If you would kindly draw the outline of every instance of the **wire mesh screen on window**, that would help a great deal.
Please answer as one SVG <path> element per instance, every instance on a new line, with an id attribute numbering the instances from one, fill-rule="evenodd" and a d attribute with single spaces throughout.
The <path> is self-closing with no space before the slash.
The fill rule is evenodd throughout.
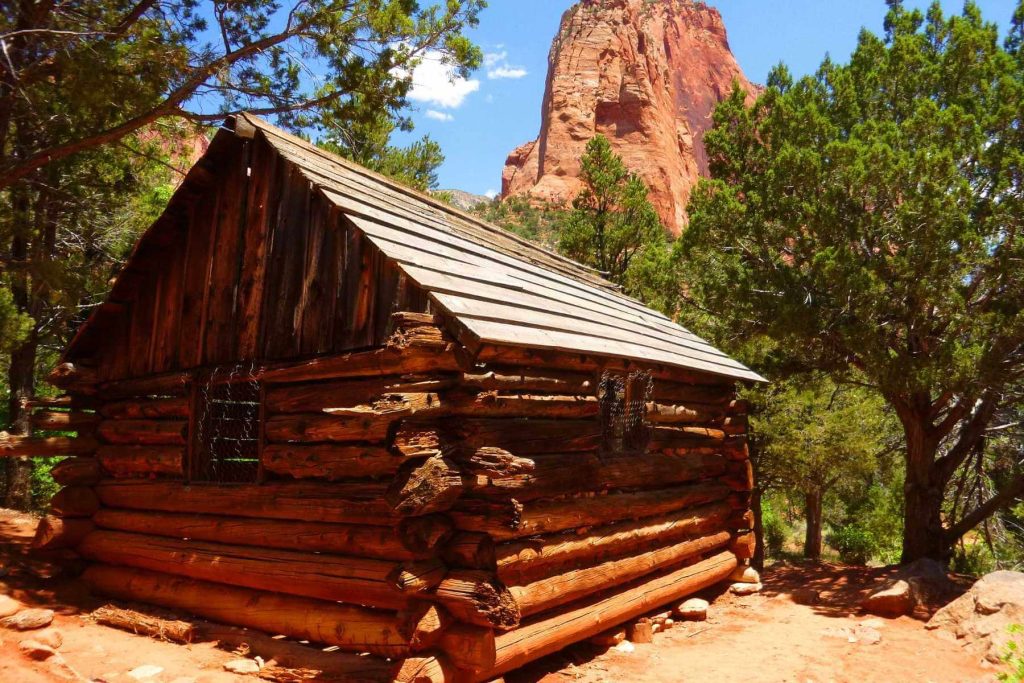
<path id="1" fill-rule="evenodd" d="M 260 402 L 260 385 L 257 379 L 255 366 L 237 366 L 216 368 L 198 387 L 195 396 L 195 426 L 190 473 L 192 481 L 228 483 L 256 482 L 259 476 Z"/>
<path id="2" fill-rule="evenodd" d="M 646 417 L 646 404 L 650 397 L 653 385 L 650 373 L 639 371 L 634 371 L 627 374 L 611 373 L 606 371 L 602 375 L 599 386 L 599 400 L 602 432 L 606 449 L 616 451 L 645 449 L 649 438 L 649 432 Z"/>

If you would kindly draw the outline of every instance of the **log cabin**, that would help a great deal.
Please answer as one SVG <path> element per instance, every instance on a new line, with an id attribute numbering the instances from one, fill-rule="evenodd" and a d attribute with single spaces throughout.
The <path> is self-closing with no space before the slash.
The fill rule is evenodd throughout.
<path id="1" fill-rule="evenodd" d="M 66 455 L 52 473 L 62 487 L 36 537 L 37 548 L 73 552 L 88 563 L 83 578 L 99 594 L 181 610 L 199 617 L 328 645 L 354 680 L 481 682 L 724 580 L 753 555 L 749 494 L 753 483 L 746 442 L 746 408 L 736 397 L 737 384 L 762 378 L 674 322 L 625 296 L 591 269 L 317 148 L 250 115 L 228 119 L 153 226 L 142 236 L 106 300 L 81 327 L 49 378 L 65 395 L 35 404 L 34 426 L 78 435 L 7 437 L 0 446 L 7 455 Z"/>

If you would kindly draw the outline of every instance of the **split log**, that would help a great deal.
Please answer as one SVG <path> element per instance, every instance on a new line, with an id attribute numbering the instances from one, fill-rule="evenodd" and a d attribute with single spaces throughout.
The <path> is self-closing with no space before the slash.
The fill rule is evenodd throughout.
<path id="1" fill-rule="evenodd" d="M 0 457 L 51 457 L 81 455 L 89 455 L 93 453 L 97 446 L 96 440 L 90 437 L 73 438 L 69 437 L 42 437 L 10 435 L 6 432 L 0 432 Z"/>
<path id="2" fill-rule="evenodd" d="M 640 487 L 656 484 L 662 486 L 715 477 L 724 474 L 728 460 L 719 455 L 693 455 L 678 457 L 650 454 L 638 458 L 635 454 L 617 455 L 580 454 L 533 455 L 534 471 L 502 476 L 493 476 L 470 487 L 474 496 L 515 496 L 517 500 L 523 501 L 585 491 Z"/>
<path id="3" fill-rule="evenodd" d="M 649 401 L 646 405 L 646 418 L 649 422 L 657 424 L 705 424 L 723 421 L 725 414 L 725 406 L 719 407 L 689 404 L 666 404 Z"/>
<path id="4" fill-rule="evenodd" d="M 113 402 L 104 405 L 98 410 L 102 416 L 109 419 L 151 419 L 174 418 L 187 418 L 189 414 L 189 402 L 185 396 L 173 397 L 149 399 L 132 399 Z"/>
<path id="5" fill-rule="evenodd" d="M 185 644 L 192 643 L 196 637 L 196 627 L 191 623 L 186 621 L 165 619 L 133 610 L 120 608 L 113 605 L 106 605 L 91 612 L 89 617 L 99 623 L 139 635 L 144 635 L 158 639 Z"/>
<path id="6" fill-rule="evenodd" d="M 727 407 L 735 397 L 735 388 L 731 385 L 717 385 L 713 386 L 684 384 L 668 381 L 658 381 L 653 384 L 651 398 L 658 402 L 684 405 L 699 404 Z"/>
<path id="7" fill-rule="evenodd" d="M 581 452 L 597 449 L 601 443 L 601 429 L 596 420 L 501 419 L 467 418 L 453 423 L 452 428 L 458 441 L 467 449 L 475 449 L 481 447 L 499 447 L 519 456 L 541 453 Z"/>
<path id="8" fill-rule="evenodd" d="M 320 552 L 396 561 L 423 559 L 429 554 L 429 549 L 417 553 L 405 548 L 394 527 L 321 523 L 159 512 L 148 512 L 102 508 L 92 517 L 95 524 L 101 528 L 174 538 L 311 552 Z"/>
<path id="9" fill-rule="evenodd" d="M 390 657 L 401 657 L 408 654 L 408 645 L 398 633 L 398 616 L 392 612 L 300 597 L 172 576 L 165 573 L 95 564 L 85 571 L 83 578 L 95 592 L 119 599 L 144 602 L 174 609 L 181 609 L 211 620 L 253 628 L 298 639 L 338 646 L 346 650 L 372 653 Z"/>
<path id="10" fill-rule="evenodd" d="M 164 374 L 102 383 L 99 387 L 99 396 L 103 399 L 109 401 L 135 397 L 158 396 L 186 396 L 186 389 L 190 381 L 190 376 L 188 372 L 173 372 Z"/>
<path id="11" fill-rule="evenodd" d="M 729 548 L 736 556 L 740 560 L 747 560 L 752 559 L 756 551 L 756 535 L 751 531 L 747 531 L 738 534 L 730 544 Z"/>
<path id="12" fill-rule="evenodd" d="M 385 495 L 385 500 L 397 514 L 404 516 L 417 516 L 449 509 L 464 491 L 467 483 L 456 464 L 450 460 L 439 456 L 434 456 L 423 461 L 407 463 L 400 469 Z"/>
<path id="13" fill-rule="evenodd" d="M 436 425 L 410 422 L 401 422 L 392 440 L 392 449 L 398 454 L 407 458 L 417 458 L 447 455 L 453 450 L 452 439 L 444 434 L 442 429 Z"/>
<path id="14" fill-rule="evenodd" d="M 722 430 L 711 428 L 694 426 L 690 427 L 657 426 L 651 428 L 651 436 L 648 446 L 649 450 L 659 450 L 663 448 L 721 447 L 725 440 L 726 436 Z"/>
<path id="15" fill-rule="evenodd" d="M 595 635 L 609 628 L 724 580 L 738 564 L 730 552 L 724 552 L 693 565 L 644 578 L 588 600 L 583 600 L 566 610 L 540 617 L 506 633 L 496 636 L 496 662 L 493 668 L 477 676 L 477 680 L 485 680 L 524 665 L 533 660 Z"/>
<path id="16" fill-rule="evenodd" d="M 494 666 L 496 657 L 495 636 L 493 629 L 460 623 L 456 623 L 442 633 L 440 639 L 440 648 L 457 668 L 464 671 L 475 672 L 487 671 Z"/>
<path id="17" fill-rule="evenodd" d="M 450 513 L 458 529 L 486 532 L 496 539 L 503 540 L 612 523 L 629 519 L 637 519 L 665 514 L 673 511 L 726 499 L 731 491 L 721 484 L 700 484 L 648 491 L 619 492 L 589 497 L 534 502 L 525 504 L 512 500 L 505 503 L 490 503 L 462 499 Z"/>
<path id="18" fill-rule="evenodd" d="M 62 460 L 53 467 L 50 473 L 55 482 L 64 486 L 73 485 L 92 486 L 99 482 L 102 474 L 99 462 L 94 457 L 71 457 Z"/>
<path id="19" fill-rule="evenodd" d="M 433 553 L 436 547 L 450 538 L 454 531 L 454 526 L 451 520 L 445 515 L 434 514 L 418 517 L 408 518 L 401 521 L 398 527 L 397 532 L 402 544 L 413 553 Z"/>
<path id="20" fill-rule="evenodd" d="M 371 351 L 348 353 L 335 356 L 322 357 L 299 363 L 284 363 L 273 366 L 261 373 L 260 379 L 268 383 L 284 383 L 345 378 L 374 377 L 385 375 L 404 375 L 409 374 L 455 372 L 461 369 L 448 343 L 440 346 L 411 346 L 407 348 L 388 347 Z"/>
<path id="21" fill-rule="evenodd" d="M 99 508 L 99 501 L 96 494 L 92 488 L 83 486 L 66 486 L 56 493 L 50 501 L 50 512 L 58 517 L 67 518 L 78 518 L 91 517 Z"/>
<path id="22" fill-rule="evenodd" d="M 400 564 L 388 574 L 388 580 L 395 589 L 404 594 L 411 595 L 424 592 L 438 585 L 448 571 L 444 563 L 437 559 L 427 559 Z"/>
<path id="23" fill-rule="evenodd" d="M 440 394 L 433 392 L 421 392 L 419 393 L 403 393 L 387 394 L 368 404 L 343 407 L 324 406 L 321 411 L 327 414 L 344 417 L 360 417 L 366 415 L 388 416 L 393 419 L 409 417 L 415 415 L 422 417 L 426 414 L 440 414 L 446 411 L 447 407 L 442 400 Z"/>
<path id="24" fill-rule="evenodd" d="M 196 579 L 326 600 L 347 602 L 389 609 L 401 609 L 408 600 L 392 586 L 389 575 L 396 565 L 390 562 L 363 558 L 299 552 L 175 539 L 114 531 L 97 530 L 84 539 L 77 549 L 84 558 L 103 563 L 164 572 Z"/>
<path id="25" fill-rule="evenodd" d="M 187 485 L 179 482 L 161 481 L 124 481 L 103 481 L 96 488 L 97 495 L 106 507 L 174 512 L 186 510 L 201 514 L 236 515 L 242 510 L 248 517 L 385 526 L 396 524 L 397 519 L 383 499 L 385 488 L 383 484 L 286 482 L 257 485 Z"/>
<path id="26" fill-rule="evenodd" d="M 460 466 L 465 472 L 474 476 L 485 477 L 504 477 L 532 472 L 537 468 L 534 460 L 514 455 L 504 449 L 493 447 L 480 447 L 465 453 L 457 450 L 451 456 L 458 461 Z"/>
<path id="27" fill-rule="evenodd" d="M 52 550 L 75 549 L 85 537 L 95 529 L 93 522 L 86 518 L 70 518 L 66 519 L 52 515 L 46 515 L 39 520 L 31 546 L 35 550 Z"/>
<path id="28" fill-rule="evenodd" d="M 390 415 L 365 414 L 357 416 L 339 416 L 323 414 L 304 413 L 273 416 L 265 422 L 264 431 L 267 440 L 273 442 L 348 442 L 355 441 L 378 442 L 382 441 L 387 437 L 389 425 L 394 421 Z"/>
<path id="29" fill-rule="evenodd" d="M 461 385 L 486 390 L 494 390 L 512 392 L 540 392 L 557 393 L 565 395 L 594 395 L 596 385 L 594 375 L 589 373 L 580 373 L 553 371 L 535 372 L 518 368 L 502 368 L 482 373 L 464 373 L 461 378 Z"/>
<path id="30" fill-rule="evenodd" d="M 83 397 L 79 396 L 65 395 L 53 397 L 37 397 L 26 400 L 24 404 L 26 408 L 68 408 L 83 403 Z"/>
<path id="31" fill-rule="evenodd" d="M 681 539 L 725 529 L 732 510 L 728 503 L 719 502 L 709 505 L 673 511 L 663 515 L 598 527 L 583 535 L 567 533 L 533 539 L 524 539 L 496 545 L 494 549 L 498 577 L 507 585 L 523 585 L 567 571 L 594 565 L 616 558 L 639 553 L 657 545 L 677 542 Z"/>
<path id="32" fill-rule="evenodd" d="M 395 456 L 385 448 L 377 446 L 352 446 L 325 444 L 271 444 L 264 447 L 261 457 L 261 462 L 265 471 L 277 474 L 290 476 L 297 479 L 308 478 L 326 479 L 331 481 L 349 478 L 375 477 L 393 474 L 402 462 L 401 458 Z"/>
<path id="33" fill-rule="evenodd" d="M 147 477 L 155 475 L 183 476 L 185 448 L 177 446 L 102 446 L 97 449 L 96 457 L 105 472 L 116 478 Z"/>
<path id="34" fill-rule="evenodd" d="M 441 556 L 448 565 L 456 568 L 479 569 L 496 569 L 496 554 L 494 542 L 487 533 L 467 532 L 457 532 L 444 546 L 441 551 Z"/>
<path id="35" fill-rule="evenodd" d="M 600 409 L 595 396 L 525 395 L 500 396 L 493 392 L 486 392 L 475 395 L 459 394 L 450 394 L 446 396 L 446 410 L 449 414 L 490 418 L 581 419 L 596 416 Z"/>
<path id="36" fill-rule="evenodd" d="M 436 654 L 427 656 L 407 658 L 398 663 L 390 679 L 395 683 L 448 683 L 458 680 L 459 673 L 446 657 L 440 654 Z"/>
<path id="37" fill-rule="evenodd" d="M 656 548 L 640 554 L 612 560 L 590 567 L 559 573 L 522 586 L 514 586 L 509 589 L 516 601 L 523 616 L 529 616 L 575 600 L 599 591 L 681 563 L 686 560 L 728 545 L 732 535 L 725 530 L 714 534 Z"/>
<path id="38" fill-rule="evenodd" d="M 137 445 L 186 445 L 187 420 L 105 420 L 99 424 L 97 431 L 100 438 L 110 444 Z"/>
<path id="39" fill-rule="evenodd" d="M 456 379 L 421 375 L 417 376 L 397 376 L 366 379 L 346 380 L 287 385 L 273 385 L 266 391 L 265 408 L 269 414 L 315 412 L 327 408 L 352 408 L 363 405 L 368 406 L 394 395 L 435 393 L 454 386 Z"/>
<path id="40" fill-rule="evenodd" d="M 96 428 L 99 418 L 95 413 L 89 413 L 73 411 L 62 411 L 45 410 L 34 412 L 30 418 L 33 428 L 40 430 L 48 430 L 90 432 Z"/>
<path id="41" fill-rule="evenodd" d="M 458 620 L 476 625 L 495 628 L 504 630 L 514 628 L 519 624 L 520 616 L 518 606 L 506 587 L 500 583 L 492 573 L 476 570 L 453 570 L 442 580 L 434 590 L 434 598 L 439 602 Z"/>
<path id="42" fill-rule="evenodd" d="M 432 648 L 440 641 L 442 633 L 454 623 L 452 618 L 440 605 L 426 601 L 413 601 L 406 609 L 399 614 L 399 631 L 402 636 L 409 644 L 412 652 L 420 652 Z"/>

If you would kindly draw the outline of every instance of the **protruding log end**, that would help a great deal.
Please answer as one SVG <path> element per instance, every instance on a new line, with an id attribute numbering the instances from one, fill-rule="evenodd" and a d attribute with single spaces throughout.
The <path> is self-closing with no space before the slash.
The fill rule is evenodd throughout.
<path id="1" fill-rule="evenodd" d="M 33 550 L 42 551 L 73 549 L 95 528 L 93 523 L 88 519 L 64 519 L 51 515 L 47 515 L 40 520 L 31 546 Z"/>
<path id="2" fill-rule="evenodd" d="M 440 641 L 443 634 L 452 624 L 453 620 L 449 613 L 441 606 L 432 602 L 420 601 L 415 601 L 405 610 L 399 613 L 399 631 L 402 637 L 409 642 L 411 650 L 415 652 L 422 652 L 434 647 Z"/>
<path id="3" fill-rule="evenodd" d="M 427 656 L 406 658 L 399 663 L 393 676 L 393 683 L 453 683 L 457 676 L 457 669 L 442 655 L 436 654 Z"/>
<path id="4" fill-rule="evenodd" d="M 408 463 L 401 468 L 385 495 L 385 499 L 395 512 L 404 516 L 416 516 L 449 510 L 466 488 L 462 474 L 455 462 L 440 456 L 434 456 L 420 462 Z"/>
<path id="5" fill-rule="evenodd" d="M 492 573 L 476 570 L 456 570 L 449 573 L 434 591 L 436 598 L 460 621 L 501 630 L 510 630 L 519 625 L 521 617 L 519 606 L 510 592 Z"/>

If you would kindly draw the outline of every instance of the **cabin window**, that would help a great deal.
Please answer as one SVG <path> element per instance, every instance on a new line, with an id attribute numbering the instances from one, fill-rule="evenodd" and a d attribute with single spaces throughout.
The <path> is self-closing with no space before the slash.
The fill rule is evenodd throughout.
<path id="1" fill-rule="evenodd" d="M 598 396 L 604 448 L 609 451 L 630 451 L 645 450 L 649 439 L 649 427 L 646 415 L 646 406 L 651 394 L 653 383 L 650 373 L 642 371 L 635 371 L 627 373 L 604 372 L 601 377 Z"/>
<path id="2" fill-rule="evenodd" d="M 189 473 L 191 481 L 221 483 L 250 483 L 258 481 L 260 474 L 259 460 L 262 435 L 261 424 L 261 387 L 253 370 L 233 366 L 229 368 L 218 368 L 197 383 L 193 390 L 194 434 L 192 441 Z"/>

